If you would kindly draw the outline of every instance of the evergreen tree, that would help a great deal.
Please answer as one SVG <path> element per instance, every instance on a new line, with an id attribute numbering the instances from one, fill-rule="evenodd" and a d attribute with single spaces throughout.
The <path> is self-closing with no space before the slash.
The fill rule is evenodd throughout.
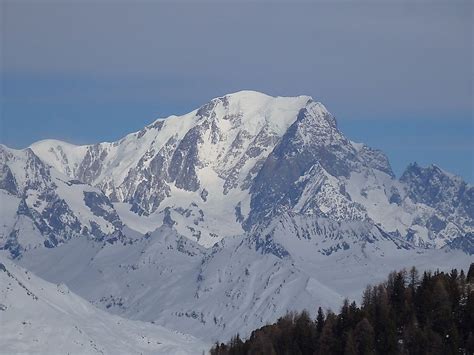
<path id="1" fill-rule="evenodd" d="M 325 319 L 324 313 L 321 307 L 319 307 L 318 310 L 316 320 L 316 327 L 318 334 L 321 334 L 323 327 L 324 327 Z"/>
<path id="2" fill-rule="evenodd" d="M 474 283 L 474 263 L 471 263 L 467 274 L 466 281 L 469 283 Z"/>
<path id="3" fill-rule="evenodd" d="M 407 275 L 404 271 L 391 273 L 385 283 L 365 289 L 361 308 L 345 299 L 338 316 L 329 311 L 326 317 L 319 306 L 316 319 L 312 321 L 308 312 L 290 313 L 279 319 L 276 324 L 268 325 L 254 331 L 246 342 L 242 341 L 238 335 L 232 338 L 228 344 L 215 344 L 211 351 L 211 355 L 277 354 L 286 355 L 311 354 L 315 355 L 392 354 L 424 355 L 451 354 L 474 355 L 474 281 L 471 274 L 468 279 L 462 271 L 453 270 L 449 273 L 439 272 L 425 272 L 420 281 L 416 269 L 412 268 Z"/>
<path id="4" fill-rule="evenodd" d="M 469 354 L 474 354 L 474 331 L 471 331 L 468 335 L 466 343 L 466 353 Z"/>
<path id="5" fill-rule="evenodd" d="M 390 315 L 394 322 L 397 329 L 399 330 L 403 324 L 406 316 L 405 312 L 406 308 L 405 301 L 405 272 L 394 272 L 389 275 L 389 279 L 387 285 L 387 291 L 389 295 L 390 300 Z"/>
<path id="6" fill-rule="evenodd" d="M 449 296 L 442 280 L 438 279 L 434 285 L 432 296 L 432 309 L 430 319 L 431 317 L 432 327 L 434 331 L 444 336 L 448 333 L 451 327 L 452 319 L 451 306 Z"/>
<path id="7" fill-rule="evenodd" d="M 328 312 L 324 326 L 322 330 L 319 342 L 319 354 L 331 354 L 335 353 L 335 348 L 336 350 L 338 340 L 335 333 L 336 317 L 333 313 Z"/>
<path id="8" fill-rule="evenodd" d="M 345 346 L 344 351 L 344 355 L 356 355 L 358 354 L 355 341 L 353 336 L 352 331 L 349 331 L 346 338 Z"/>
<path id="9" fill-rule="evenodd" d="M 423 332 L 420 328 L 416 326 L 416 322 L 412 321 L 405 329 L 403 335 L 403 345 L 405 352 L 411 355 L 425 355 L 426 353 L 427 341 L 426 337 Z"/>
<path id="10" fill-rule="evenodd" d="M 410 270 L 409 275 L 409 286 L 412 291 L 413 295 L 415 290 L 418 287 L 419 283 L 419 273 L 417 269 L 413 266 Z"/>
<path id="11" fill-rule="evenodd" d="M 443 340 L 439 334 L 433 331 L 430 327 L 426 326 L 424 329 L 424 333 L 426 337 L 425 350 L 425 354 L 440 355 L 448 355 L 443 351 L 444 347 L 443 344 Z"/>
<path id="12" fill-rule="evenodd" d="M 392 316 L 391 316 L 389 299 L 387 294 L 387 290 L 380 284 L 377 288 L 375 303 L 375 317 L 373 322 L 375 331 L 376 349 L 379 353 L 394 354 L 397 352 L 396 330 L 396 325 Z"/>
<path id="13" fill-rule="evenodd" d="M 296 317 L 295 324 L 295 340 L 298 344 L 300 349 L 303 354 L 311 354 L 315 351 L 315 347 L 313 344 L 313 339 L 311 326 L 312 322 L 308 312 L 304 311 Z"/>
<path id="14" fill-rule="evenodd" d="M 351 319 L 349 301 L 348 299 L 345 299 L 342 307 L 338 317 L 337 328 L 338 326 L 338 333 L 341 334 L 347 329 L 349 328 Z"/>
<path id="15" fill-rule="evenodd" d="M 257 337 L 255 341 L 251 344 L 249 350 L 248 348 L 248 352 L 233 353 L 232 355 L 242 354 L 243 355 L 247 353 L 252 354 L 260 354 L 277 355 L 277 353 L 274 347 L 270 337 L 265 334 L 260 335 L 262 336 Z"/>
<path id="16" fill-rule="evenodd" d="M 359 322 L 355 328 L 354 334 L 354 338 L 356 347 L 358 353 L 366 355 L 375 354 L 374 331 L 373 327 L 367 319 L 366 317 Z"/>
<path id="17" fill-rule="evenodd" d="M 466 285 L 465 294 L 465 299 L 463 303 L 460 308 L 461 308 L 460 324 L 459 328 L 462 335 L 463 340 L 467 343 L 469 349 L 472 349 L 470 354 L 474 354 L 474 287 L 472 290 L 470 285 Z"/>

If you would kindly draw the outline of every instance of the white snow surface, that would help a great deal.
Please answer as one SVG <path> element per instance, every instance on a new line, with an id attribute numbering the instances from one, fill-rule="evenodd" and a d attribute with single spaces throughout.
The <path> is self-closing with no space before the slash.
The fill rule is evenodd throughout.
<path id="1" fill-rule="evenodd" d="M 413 241 L 421 246 L 440 248 L 457 236 L 474 231 L 468 217 L 455 215 L 449 216 L 445 229 L 434 235 L 426 226 L 430 218 L 437 215 L 437 211 L 421 203 L 413 203 L 403 184 L 390 175 L 388 162 L 383 154 L 362 144 L 348 140 L 336 127 L 335 121 L 323 105 L 308 96 L 288 97 L 273 97 L 254 91 L 241 91 L 212 100 L 198 109 L 181 116 L 173 116 L 157 120 L 140 131 L 128 135 L 118 141 L 79 146 L 55 140 L 46 140 L 35 143 L 30 148 L 45 162 L 72 179 L 78 179 L 102 190 L 116 205 L 117 212 L 127 226 L 142 233 L 152 232 L 163 223 L 165 215 L 169 215 L 179 233 L 205 247 L 210 247 L 223 238 L 244 233 L 242 222 L 249 216 L 251 199 L 250 186 L 261 167 L 302 111 L 306 110 L 311 119 L 298 126 L 297 140 L 300 145 L 298 149 L 303 150 L 312 145 L 327 146 L 340 145 L 341 151 L 334 150 L 334 155 L 353 154 L 354 163 L 349 177 L 331 176 L 326 169 L 316 164 L 305 175 L 310 182 L 292 208 L 297 213 L 325 215 L 336 220 L 370 219 L 387 231 L 405 236 L 412 235 Z M 397 204 L 390 200 L 393 190 L 399 192 L 401 201 Z M 173 168 L 182 175 L 170 177 Z M 147 213 L 137 215 L 136 207 Z M 443 172 L 449 179 L 460 179 Z M 180 178 L 190 186 L 184 188 Z M 237 207 L 241 215 L 237 218 Z"/>
<path id="2" fill-rule="evenodd" d="M 197 191 L 186 191 L 169 181 L 164 184 L 170 189 L 159 206 L 145 207 L 150 212 L 159 214 L 167 207 L 185 210 L 191 208 L 198 214 L 203 213 L 203 222 L 196 226 L 194 222 L 195 215 L 184 217 L 173 211 L 172 219 L 177 221 L 180 233 L 208 248 L 225 236 L 243 233 L 242 227 L 235 219 L 235 207 L 239 203 L 244 207 L 249 204 L 249 195 L 246 180 L 256 174 L 251 169 L 266 158 L 281 137 L 296 119 L 299 111 L 312 100 L 310 96 L 286 97 L 273 97 L 253 91 L 242 91 L 212 100 L 209 104 L 182 116 L 171 116 L 165 119 L 159 119 L 139 132 L 132 133 L 116 142 L 84 146 L 76 146 L 56 140 L 44 140 L 31 145 L 31 149 L 44 161 L 71 178 L 77 178 L 100 188 L 109 196 L 114 196 L 121 203 L 126 203 L 146 177 L 142 171 L 149 169 L 154 157 L 160 154 L 172 154 L 186 135 L 194 129 L 198 130 L 201 138 L 197 148 L 197 174 L 200 186 Z M 117 211 L 129 226 L 141 232 L 152 232 L 157 224 L 145 222 L 137 226 L 127 207 L 122 206 Z M 90 156 L 100 162 L 100 172 L 91 176 L 86 175 Z M 325 107 L 319 104 L 314 107 L 319 112 L 325 112 Z M 156 192 L 150 189 L 145 196 L 149 198 Z M 136 174 L 132 182 L 126 180 L 130 174 Z M 206 202 L 201 196 L 206 193 Z"/>
<path id="3" fill-rule="evenodd" d="M 282 257 L 270 252 L 252 237 L 228 237 L 209 249 L 203 248 L 167 227 L 159 229 L 146 238 L 134 239 L 133 244 L 116 243 L 112 245 L 77 239 L 54 249 L 39 249 L 28 251 L 18 262 L 52 282 L 64 282 L 75 292 L 99 307 L 128 318 L 153 322 L 191 335 L 208 342 L 228 340 L 237 333 L 245 337 L 253 330 L 276 320 L 287 311 L 307 309 L 314 316 L 318 306 L 337 311 L 346 297 L 358 302 L 366 285 L 384 281 L 390 271 L 417 266 L 420 270 L 431 269 L 449 270 L 454 267 L 467 269 L 472 258 L 463 252 L 419 248 L 405 249 L 384 238 L 374 227 L 362 227 L 356 223 L 342 225 L 335 229 L 334 223 L 323 219 L 286 216 L 274 221 L 262 235 L 271 234 L 275 242 L 290 254 Z M 323 254 L 324 250 L 336 250 Z M 348 243 L 344 249 L 342 242 Z"/>
<path id="4" fill-rule="evenodd" d="M 52 284 L 41 279 L 30 272 L 1 257 L 0 262 L 0 351 L 5 354 L 144 354 L 200 354 L 209 347 L 191 336 L 168 330 L 158 325 L 125 319 L 97 309 L 88 302 L 75 294 L 64 284 Z"/>

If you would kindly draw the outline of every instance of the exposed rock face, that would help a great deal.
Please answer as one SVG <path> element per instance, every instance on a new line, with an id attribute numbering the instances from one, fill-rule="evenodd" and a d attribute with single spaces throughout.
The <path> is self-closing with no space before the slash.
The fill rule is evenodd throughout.
<path id="1" fill-rule="evenodd" d="M 447 246 L 452 249 L 457 249 L 461 250 L 470 255 L 474 255 L 474 233 L 470 232 L 464 236 L 457 237 L 450 241 Z"/>
<path id="2" fill-rule="evenodd" d="M 309 97 L 277 98 L 254 92 L 240 92 L 215 99 L 189 114 L 162 119 L 116 142 L 77 146 L 57 141 L 42 141 L 21 152 L 0 146 L 0 248 L 8 250 L 11 256 L 49 280 L 65 282 L 76 292 L 103 309 L 126 317 L 164 324 L 210 341 L 229 338 L 238 332 L 244 335 L 268 322 L 272 322 L 289 310 L 314 309 L 314 304 L 338 308 L 345 297 L 357 297 L 368 283 L 381 281 L 391 270 L 414 265 L 425 268 L 465 267 L 472 258 L 474 227 L 472 186 L 434 166 L 425 168 L 412 164 L 399 180 L 395 178 L 387 158 L 382 152 L 351 141 L 339 131 L 335 119 L 322 105 Z"/>
<path id="3" fill-rule="evenodd" d="M 99 143 L 88 147 L 86 154 L 79 167 L 75 176 L 81 181 L 85 183 L 92 183 L 101 173 L 103 165 L 102 163 L 107 156 L 107 150 L 103 150 Z"/>
<path id="4" fill-rule="evenodd" d="M 16 257 L 20 256 L 23 250 L 43 246 L 51 248 L 79 236 L 94 238 L 103 237 L 121 229 L 122 225 L 119 217 L 109 199 L 99 190 L 90 186 L 77 181 L 69 181 L 69 177 L 63 175 L 44 163 L 29 149 L 22 151 L 11 150 L 0 145 L 0 168 L 3 173 L 0 177 L 0 202 L 2 206 L 2 216 L 6 221 L 0 230 L 0 248 L 9 250 L 12 256 Z"/>
<path id="5" fill-rule="evenodd" d="M 199 168 L 198 145 L 203 143 L 202 137 L 203 133 L 203 129 L 208 127 L 200 125 L 202 126 L 196 126 L 188 131 L 178 145 L 172 156 L 168 171 L 170 182 L 174 182 L 176 187 L 188 191 L 197 191 L 200 187 L 198 178 L 196 173 L 196 169 Z"/>
<path id="6" fill-rule="evenodd" d="M 96 216 L 102 217 L 105 220 L 111 223 L 114 227 L 119 229 L 122 227 L 122 223 L 118 215 L 109 199 L 104 195 L 98 192 L 94 191 L 84 191 L 84 200 L 85 204 L 92 212 Z"/>
<path id="7" fill-rule="evenodd" d="M 2 163 L 0 172 L 0 188 L 10 195 L 27 197 L 34 190 L 43 191 L 43 200 L 48 195 L 49 208 L 64 215 L 75 215 L 48 191 L 54 191 L 58 179 L 51 179 L 50 168 L 66 175 L 70 181 L 79 181 L 99 188 L 97 195 L 87 195 L 86 207 L 117 229 L 121 229 L 120 218 L 105 201 L 128 204 L 129 220 L 136 223 L 128 226 L 148 233 L 166 221 L 173 221 L 177 232 L 208 247 L 226 236 L 249 233 L 269 224 L 273 218 L 288 212 L 338 221 L 358 221 L 372 223 L 390 235 L 400 237 L 418 246 L 440 248 L 455 239 L 474 231 L 474 191 L 472 186 L 434 166 L 426 168 L 410 165 L 399 181 L 395 178 L 387 158 L 382 152 L 349 140 L 339 131 L 335 119 L 322 104 L 307 96 L 288 98 L 274 98 L 257 92 L 245 91 L 214 99 L 198 109 L 183 116 L 157 120 L 152 124 L 113 143 L 101 143 L 88 146 L 75 146 L 57 141 L 41 141 L 20 154 L 26 155 L 24 183 L 19 185 L 9 164 Z M 70 216 L 72 230 L 61 234 L 85 233 Z M 150 223 L 150 227 L 137 221 L 142 217 L 158 222 Z M 12 153 L 2 152 L 2 162 Z M 94 228 L 87 226 L 88 234 Z M 100 190 L 105 195 L 99 199 Z"/>
<path id="8" fill-rule="evenodd" d="M 414 163 L 409 166 L 399 180 L 407 185 L 408 196 L 416 203 L 422 203 L 435 209 L 442 215 L 446 216 L 456 215 L 464 219 L 468 222 L 474 222 L 474 187 L 469 185 L 460 178 L 444 171 L 434 165 L 425 168 L 421 167 Z"/>
<path id="9" fill-rule="evenodd" d="M 261 220 L 277 207 L 277 211 L 284 209 L 293 209 L 301 199 L 306 188 L 311 184 L 313 197 L 321 196 L 321 191 L 327 187 L 327 177 L 329 176 L 336 180 L 340 178 L 349 178 L 352 171 L 372 169 L 372 162 L 367 159 L 369 149 L 363 149 L 363 154 L 358 154 L 352 143 L 348 140 L 338 131 L 335 120 L 320 103 L 310 102 L 306 107 L 300 111 L 296 120 L 281 139 L 260 170 L 252 186 L 251 214 L 248 223 L 252 225 Z M 388 162 L 383 168 L 383 172 L 387 171 L 393 176 Z M 305 205 L 312 204 L 321 205 L 315 201 L 306 201 Z M 346 219 L 351 219 L 349 210 Z M 350 200 L 350 196 L 345 196 L 344 200 Z M 344 189 L 342 184 L 338 189 Z M 315 211 L 319 214 L 324 211 Z M 335 192 L 336 196 L 340 192 Z"/>
<path id="10" fill-rule="evenodd" d="M 14 177 L 9 167 L 5 164 L 1 166 L 0 177 L 0 189 L 2 189 L 13 195 L 17 195 L 18 193 L 18 188 Z"/>

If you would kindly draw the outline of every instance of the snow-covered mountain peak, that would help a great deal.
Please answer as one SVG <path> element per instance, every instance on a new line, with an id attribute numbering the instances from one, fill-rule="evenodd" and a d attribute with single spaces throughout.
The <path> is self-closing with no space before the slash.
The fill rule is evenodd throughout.
<path id="1" fill-rule="evenodd" d="M 424 168 L 413 163 L 397 181 L 384 152 L 350 140 L 338 128 L 335 119 L 324 106 L 307 96 L 275 97 L 251 91 L 243 91 L 217 98 L 189 113 L 157 120 L 147 126 L 116 141 L 78 146 L 55 140 L 41 141 L 24 150 L 13 150 L 0 145 L 0 247 L 1 251 L 54 283 L 66 282 L 71 291 L 61 285 L 43 297 L 42 287 L 30 287 L 22 272 L 13 272 L 39 300 L 53 298 L 53 304 L 69 306 L 55 329 L 70 329 L 80 344 L 98 339 L 75 334 L 84 330 L 70 306 L 69 294 L 76 292 L 107 311 L 175 328 L 210 341 L 229 337 L 239 331 L 243 335 L 294 308 L 314 309 L 314 304 L 338 308 L 343 298 L 358 295 L 361 287 L 410 260 L 413 264 L 452 267 L 456 263 L 465 264 L 474 254 L 474 188 L 434 165 Z M 7 306 L 7 319 L 15 337 L 30 326 L 19 322 L 14 304 L 15 293 L 0 288 L 0 303 Z M 58 313 L 39 301 L 35 301 L 50 319 Z M 12 282 L 0 263 L 0 285 Z M 17 284 L 19 297 L 28 304 L 30 296 Z M 43 329 L 36 327 L 30 334 L 43 336 Z M 70 317 L 78 327 L 71 329 Z"/>
<path id="2" fill-rule="evenodd" d="M 241 91 L 214 99 L 188 114 L 157 120 L 140 131 L 128 135 L 116 142 L 82 146 L 75 146 L 52 140 L 40 142 L 30 146 L 43 160 L 71 178 L 100 187 L 114 202 L 132 203 L 134 212 L 148 214 L 162 211 L 167 208 L 183 210 L 192 210 L 199 215 L 203 214 L 213 220 L 225 210 L 230 219 L 225 231 L 210 225 L 208 233 L 221 237 L 229 233 L 234 234 L 243 232 L 237 219 L 244 218 L 247 213 L 249 200 L 248 192 L 253 179 L 269 154 L 304 110 L 313 118 L 307 125 L 327 125 L 325 118 L 330 116 L 322 104 L 314 102 L 310 96 L 286 97 L 274 97 L 253 91 Z M 204 227 L 196 226 L 192 221 L 192 227 L 185 229 L 200 240 L 200 233 L 204 233 Z M 176 221 L 182 218 L 171 211 L 171 218 Z M 240 214 L 236 215 L 235 208 L 240 205 Z M 209 239 L 207 243 L 211 245 L 217 240 Z"/>
<path id="3" fill-rule="evenodd" d="M 242 234 L 283 211 L 321 216 L 338 220 L 370 220 L 383 226 L 390 231 L 432 245 L 442 246 L 449 240 L 470 231 L 473 226 L 471 208 L 472 188 L 436 167 L 420 168 L 413 164 L 397 182 L 386 156 L 380 151 L 350 140 L 338 129 L 336 120 L 323 105 L 309 96 L 275 97 L 258 92 L 246 90 L 215 98 L 187 114 L 157 120 L 137 132 L 129 134 L 117 141 L 78 146 L 55 140 L 46 140 L 33 144 L 30 148 L 41 161 L 67 177 L 98 188 L 116 207 L 121 219 L 131 228 L 144 233 L 150 232 L 165 223 L 174 227 L 178 233 L 209 247 L 224 237 Z M 2 172 L 4 189 L 15 191 L 9 169 L 14 165 L 12 159 Z M 442 206 L 443 223 L 435 223 L 429 218 Z M 21 169 L 14 169 L 21 181 Z M 450 206 L 452 201 L 463 208 Z"/>
<path id="4" fill-rule="evenodd" d="M 236 92 L 227 94 L 221 97 L 214 98 L 213 100 L 225 100 L 230 102 L 235 103 L 239 102 L 249 107 L 253 106 L 254 107 L 261 106 L 269 101 L 280 100 L 294 100 L 298 99 L 306 102 L 313 99 L 311 96 L 304 95 L 296 96 L 272 96 L 258 91 L 250 90 L 242 90 Z"/>
<path id="5" fill-rule="evenodd" d="M 309 96 L 287 97 L 274 97 L 255 91 L 241 91 L 213 99 L 208 103 L 200 107 L 197 112 L 197 116 L 202 119 L 209 119 L 217 121 L 230 121 L 227 126 L 219 127 L 224 130 L 234 128 L 238 125 L 242 129 L 253 135 L 258 134 L 260 129 L 266 124 L 272 131 L 281 136 L 294 121 L 298 112 L 308 104 L 313 99 Z"/>

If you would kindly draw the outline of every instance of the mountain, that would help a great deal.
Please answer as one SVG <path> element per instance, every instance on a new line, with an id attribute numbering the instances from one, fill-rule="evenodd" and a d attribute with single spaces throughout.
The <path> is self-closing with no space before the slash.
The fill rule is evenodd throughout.
<path id="1" fill-rule="evenodd" d="M 63 284 L 54 285 L 43 280 L 6 260 L 0 262 L 0 315 L 2 330 L 0 337 L 0 345 L 2 353 L 57 354 L 73 353 L 94 354 L 194 354 L 201 350 L 207 349 L 206 345 L 191 337 L 167 330 L 157 325 L 124 319 L 99 310 L 83 299 L 76 295 Z"/>
<path id="2" fill-rule="evenodd" d="M 241 92 L 236 94 L 218 98 L 186 115 L 156 121 L 139 132 L 131 134 L 117 142 L 78 147 L 55 141 L 44 141 L 34 144 L 31 148 L 41 159 L 72 178 L 99 187 L 115 203 L 127 203 L 126 207 L 121 208 L 131 228 L 144 232 L 152 231 L 162 224 L 163 220 L 173 221 L 181 234 L 208 247 L 228 235 L 242 234 L 244 230 L 238 213 L 247 215 L 250 203 L 249 189 L 255 175 L 274 147 L 295 119 L 300 109 L 310 101 L 310 97 L 286 98 L 274 98 L 254 92 Z M 145 216 L 149 226 L 135 216 Z"/>
<path id="3" fill-rule="evenodd" d="M 217 98 L 185 115 L 159 119 L 143 129 L 115 142 L 81 146 L 54 140 L 41 141 L 22 151 L 0 146 L 0 248 L 19 264 L 54 283 L 66 283 L 71 290 L 100 308 L 131 319 L 149 321 L 196 336 L 207 341 L 225 340 L 238 332 L 244 335 L 291 310 L 299 310 L 319 304 L 324 307 L 338 307 L 345 297 L 357 297 L 368 283 L 381 281 L 390 270 L 416 265 L 420 270 L 462 268 L 472 259 L 474 241 L 473 186 L 435 166 L 424 168 L 412 163 L 397 180 L 386 156 L 380 151 L 350 140 L 338 129 L 336 120 L 322 104 L 307 96 L 291 97 L 272 97 L 252 91 L 244 91 Z"/>
<path id="4" fill-rule="evenodd" d="M 195 336 L 210 343 L 220 339 L 229 339 L 238 332 L 244 337 L 253 330 L 277 319 L 287 311 L 308 309 L 312 315 L 316 311 L 315 304 L 337 310 L 345 297 L 357 300 L 367 284 L 382 281 L 387 273 L 402 266 L 417 266 L 420 270 L 431 269 L 449 270 L 454 267 L 467 266 L 473 257 L 458 250 L 423 249 L 409 246 L 385 236 L 373 226 L 354 223 L 345 225 L 335 224 L 323 219 L 314 221 L 309 226 L 306 220 L 293 216 L 284 216 L 269 227 L 264 234 L 227 237 L 210 248 L 204 248 L 197 243 L 179 235 L 172 227 L 164 226 L 145 236 L 127 236 L 132 242 L 124 246 L 120 243 L 101 243 L 79 238 L 52 249 L 40 248 L 26 252 L 17 262 L 53 283 L 63 283 L 99 308 L 126 318 L 151 322 Z"/>
<path id="5" fill-rule="evenodd" d="M 0 145 L 0 216 L 1 220 L 0 231 L 0 246 L 10 251 L 13 256 L 18 256 L 25 250 L 41 246 L 52 248 L 74 237 L 85 237 L 100 240 L 110 237 L 117 238 L 123 225 L 110 200 L 98 189 L 62 174 L 42 161 L 31 149 L 15 150 Z"/>
<path id="6" fill-rule="evenodd" d="M 49 140 L 33 144 L 30 149 L 43 161 L 68 177 L 99 188 L 110 200 L 127 226 L 142 233 L 151 232 L 165 222 L 172 223 L 180 234 L 208 248 L 226 236 L 242 234 L 256 229 L 284 211 L 311 216 L 325 217 L 338 221 L 369 221 L 389 233 L 411 241 L 417 246 L 439 248 L 473 231 L 473 203 L 474 189 L 459 178 L 434 167 L 423 169 L 409 166 L 400 180 L 395 179 L 387 158 L 382 152 L 349 140 L 338 129 L 335 119 L 322 104 L 307 96 L 276 98 L 255 92 L 244 91 L 214 99 L 189 114 L 160 119 L 138 132 L 130 134 L 117 142 L 80 146 Z"/>

